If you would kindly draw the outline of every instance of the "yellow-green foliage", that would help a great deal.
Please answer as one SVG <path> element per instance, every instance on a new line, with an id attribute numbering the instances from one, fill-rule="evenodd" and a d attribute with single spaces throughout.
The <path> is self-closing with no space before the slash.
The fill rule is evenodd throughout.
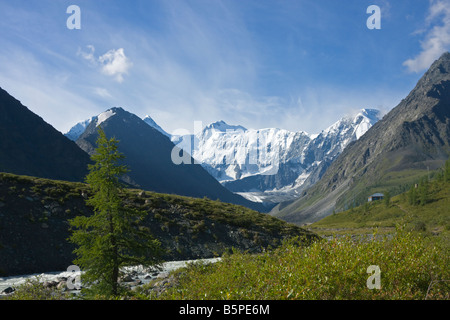
<path id="1" fill-rule="evenodd" d="M 345 233 L 360 233 L 358 229 L 379 227 L 382 228 L 392 228 L 399 224 L 406 225 L 408 229 L 418 231 L 425 231 L 430 234 L 437 234 L 448 237 L 448 232 L 450 229 L 450 182 L 435 180 L 428 183 L 428 200 L 422 205 L 410 204 L 408 192 L 399 195 L 392 198 L 388 206 L 382 201 L 377 201 L 363 205 L 353 209 L 331 215 L 309 226 L 309 229 L 320 234 L 326 234 L 333 233 L 331 229 L 338 231 L 343 228 Z"/>
<path id="2" fill-rule="evenodd" d="M 16 288 L 14 293 L 6 298 L 6 300 L 65 300 L 71 297 L 60 290 L 53 288 L 45 288 L 40 278 L 38 277 L 26 280 L 26 282 Z"/>
<path id="3" fill-rule="evenodd" d="M 290 242 L 273 251 L 258 255 L 235 253 L 225 256 L 222 261 L 211 265 L 194 264 L 179 273 L 181 285 L 168 291 L 159 298 L 164 299 L 253 299 L 257 300 L 276 299 L 426 299 L 449 299 L 449 282 L 436 280 L 450 280 L 448 252 L 444 248 L 426 241 L 418 235 L 400 232 L 394 238 L 377 241 L 355 243 L 349 237 L 337 240 L 317 242 L 307 247 Z M 378 265 L 381 271 L 381 289 L 367 289 L 368 276 L 367 268 L 372 265 Z"/>

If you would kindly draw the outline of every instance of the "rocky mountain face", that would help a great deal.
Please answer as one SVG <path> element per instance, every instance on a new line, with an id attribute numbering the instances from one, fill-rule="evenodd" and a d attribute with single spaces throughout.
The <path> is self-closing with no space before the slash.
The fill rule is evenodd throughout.
<path id="1" fill-rule="evenodd" d="M 72 181 L 82 181 L 87 173 L 87 165 L 90 161 L 89 156 L 75 144 L 46 122 L 42 118 L 35 114 L 0 87 L 0 171 L 33 176 Z"/>
<path id="2" fill-rule="evenodd" d="M 220 121 L 207 126 L 200 132 L 193 135 L 179 136 L 173 136 L 172 139 L 179 147 L 193 155 L 194 159 L 201 164 L 214 177 L 230 190 L 240 194 L 249 199 L 255 201 L 274 203 L 295 198 L 308 186 L 312 185 L 318 180 L 329 165 L 344 149 L 349 143 L 358 139 L 374 124 L 379 120 L 380 114 L 378 110 L 368 109 L 363 109 L 357 115 L 343 118 L 319 134 L 311 135 L 304 132 L 293 132 L 276 128 L 271 128 L 256 130 L 249 130 L 241 126 L 233 126 Z"/>
<path id="3" fill-rule="evenodd" d="M 67 132 L 63 134 L 68 138 L 73 141 L 76 141 L 84 132 L 90 123 L 93 122 L 97 121 L 98 116 L 94 116 L 89 119 L 87 119 L 76 124 Z M 164 135 L 170 138 L 172 136 L 165 131 L 148 115 L 142 119 L 145 122 L 149 125 L 157 130 Z"/>
<path id="4" fill-rule="evenodd" d="M 185 151 L 212 176 L 229 190 L 253 202 L 263 203 L 265 210 L 269 210 L 277 203 L 297 198 L 305 189 L 317 182 L 332 162 L 343 150 L 349 143 L 358 139 L 374 124 L 380 119 L 380 111 L 372 109 L 363 109 L 355 115 L 344 117 L 328 128 L 317 134 L 310 134 L 301 131 L 296 132 L 275 128 L 251 130 L 239 125 L 230 125 L 222 121 L 215 122 L 203 128 L 194 134 L 182 135 L 171 135 L 164 131 L 150 116 L 146 116 L 143 121 L 170 139 L 176 146 Z M 76 124 L 66 135 L 75 141 L 97 117 Z"/>
<path id="5" fill-rule="evenodd" d="M 206 199 L 198 199 L 127 189 L 123 195 L 125 205 L 147 212 L 147 218 L 143 223 L 158 240 L 165 251 L 163 258 L 167 261 L 217 257 L 234 248 L 241 251 L 258 252 L 269 246 L 276 248 L 284 239 L 297 236 L 304 237 L 307 241 L 317 239 L 317 236 L 294 225 L 285 223 L 266 214 L 262 214 L 243 207 Z M 71 231 L 68 220 L 80 215 L 92 215 L 92 209 L 86 205 L 86 198 L 90 196 L 88 186 L 82 183 L 73 183 L 0 173 L 0 276 L 6 276 L 66 270 L 72 264 L 75 257 L 73 253 L 75 246 L 67 241 Z"/>
<path id="6" fill-rule="evenodd" d="M 416 86 L 404 100 L 372 127 L 359 139 L 348 146 L 330 166 L 319 182 L 312 187 L 298 200 L 279 204 L 271 213 L 288 221 L 299 223 L 314 222 L 330 214 L 335 210 L 339 211 L 348 207 L 349 203 L 360 204 L 372 193 L 388 190 L 392 193 L 397 193 L 428 171 L 440 168 L 450 153 L 450 53 L 444 53 L 430 68 L 418 82 Z"/>
<path id="7" fill-rule="evenodd" d="M 120 108 L 112 108 L 98 115 L 86 128 L 76 142 L 79 147 L 89 154 L 94 152 L 98 135 L 97 127 L 101 126 L 105 132 L 107 137 L 114 137 L 119 140 L 118 149 L 126 157 L 124 162 L 130 170 L 125 182 L 134 187 L 157 192 L 196 197 L 207 197 L 211 199 L 242 205 L 261 211 L 268 211 L 265 207 L 260 204 L 249 201 L 240 196 L 233 193 L 225 188 L 199 165 L 194 163 L 189 155 L 183 155 L 187 161 L 182 163 L 175 161 L 182 157 L 181 152 L 165 135 L 135 115 Z"/>

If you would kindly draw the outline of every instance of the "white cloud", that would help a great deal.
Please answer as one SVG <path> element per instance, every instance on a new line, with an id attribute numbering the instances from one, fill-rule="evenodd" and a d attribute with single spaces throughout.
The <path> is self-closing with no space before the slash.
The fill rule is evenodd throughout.
<path id="1" fill-rule="evenodd" d="M 103 88 L 95 87 L 97 88 L 94 88 L 93 92 L 97 95 L 103 98 L 112 98 L 112 96 L 107 89 Z"/>
<path id="2" fill-rule="evenodd" d="M 132 63 L 126 55 L 123 48 L 115 49 L 110 50 L 97 58 L 94 54 L 95 52 L 95 47 L 92 45 L 88 45 L 89 52 L 85 52 L 80 49 L 78 50 L 77 54 L 89 62 L 93 66 L 97 68 L 100 64 L 102 73 L 115 78 L 116 81 L 120 83 L 124 80 L 123 76 L 128 73 L 128 70 L 132 67 Z"/>
<path id="3" fill-rule="evenodd" d="M 79 47 L 77 54 L 78 55 L 89 62 L 93 65 L 97 65 L 97 62 L 95 56 L 94 57 L 95 47 L 92 45 L 88 45 L 87 48 L 88 48 L 90 52 L 86 52 L 82 51 Z"/>
<path id="4" fill-rule="evenodd" d="M 410 72 L 415 72 L 417 73 L 427 69 L 437 59 L 446 51 L 450 50 L 450 0 L 432 0 L 426 21 L 427 25 L 425 38 L 421 43 L 422 51 L 414 58 L 406 61 L 402 64 L 407 67 Z M 441 22 L 442 24 L 431 26 L 437 22 Z"/>
<path id="5" fill-rule="evenodd" d="M 132 64 L 131 62 L 126 56 L 123 48 L 115 50 L 111 50 L 99 57 L 99 61 L 102 65 L 102 72 L 107 75 L 114 76 L 119 83 L 123 82 L 123 75 L 128 73 L 128 70 L 131 68 Z"/>

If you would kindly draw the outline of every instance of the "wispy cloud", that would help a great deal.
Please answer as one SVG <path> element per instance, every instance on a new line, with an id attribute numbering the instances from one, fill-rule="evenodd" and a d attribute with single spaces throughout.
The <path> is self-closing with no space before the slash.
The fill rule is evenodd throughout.
<path id="1" fill-rule="evenodd" d="M 407 67 L 410 72 L 420 72 L 428 68 L 441 54 L 450 49 L 450 0 L 431 0 L 429 12 L 426 21 L 426 28 L 420 30 L 420 34 L 425 33 L 425 38 L 421 43 L 422 51 L 414 58 L 406 60 L 403 65 Z M 441 23 L 437 25 L 436 23 Z"/>
<path id="2" fill-rule="evenodd" d="M 342 81 L 352 77 L 342 72 L 346 63 L 354 69 L 352 56 L 343 58 L 338 51 L 345 47 L 350 48 L 355 42 L 344 42 L 352 38 L 346 31 L 344 37 L 338 32 L 344 21 L 355 19 L 348 9 L 332 0 L 324 0 L 325 5 L 310 1 L 255 1 L 194 0 L 190 1 L 138 0 L 132 5 L 119 1 L 109 1 L 107 7 L 95 1 L 80 0 L 83 21 L 81 30 L 67 30 L 65 22 L 67 16 L 64 5 L 56 5 L 50 0 L 33 1 L 17 0 L 13 5 L 0 0 L 0 25 L 5 32 L 0 33 L 0 84 L 10 89 L 16 96 L 35 108 L 37 112 L 63 132 L 76 122 L 86 119 L 113 106 L 121 106 L 139 116 L 149 115 L 168 132 L 181 128 L 192 129 L 193 122 L 200 120 L 205 124 L 219 120 L 252 128 L 273 127 L 314 132 L 331 124 L 350 108 L 394 106 L 391 100 L 384 102 L 385 96 L 402 97 L 396 92 L 365 90 L 362 81 Z M 433 37 L 432 23 L 438 23 L 449 15 L 444 4 L 450 0 L 433 0 L 425 32 L 417 36 L 426 39 Z M 372 0 L 382 8 L 384 18 L 395 14 L 391 0 Z M 366 65 L 361 69 L 361 79 L 366 79 L 375 64 Z M 365 46 L 356 46 L 357 57 L 366 51 Z M 346 86 L 351 82 L 354 88 L 351 94 Z M 380 56 L 387 54 L 383 48 L 377 51 Z M 363 20 L 360 28 L 366 28 Z"/>
<path id="3" fill-rule="evenodd" d="M 113 97 L 106 88 L 102 88 L 97 87 L 93 89 L 93 92 L 97 95 L 102 98 L 111 98 Z"/>
<path id="4" fill-rule="evenodd" d="M 8 55 L 6 56 L 0 53 L 0 86 L 22 102 L 26 106 L 32 111 L 36 113 L 49 123 L 62 132 L 73 125 L 75 121 L 80 121 L 90 116 L 93 109 L 96 113 L 96 106 L 89 97 L 77 94 L 73 90 L 73 82 L 71 82 L 71 74 L 68 74 L 64 71 L 57 72 L 45 65 L 31 52 L 26 52 L 20 48 L 10 45 L 8 48 Z"/>
<path id="5" fill-rule="evenodd" d="M 94 55 L 95 51 L 95 47 L 92 45 L 88 45 L 86 46 L 89 51 L 90 52 L 87 52 L 83 51 L 80 47 L 78 50 L 77 55 L 88 61 L 91 65 L 96 66 L 97 64 L 97 60 Z"/>

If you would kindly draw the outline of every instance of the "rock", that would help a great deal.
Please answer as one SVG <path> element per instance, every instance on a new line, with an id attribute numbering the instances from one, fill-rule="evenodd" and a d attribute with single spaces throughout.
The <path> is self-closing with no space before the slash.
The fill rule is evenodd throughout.
<path id="1" fill-rule="evenodd" d="M 131 288 L 131 287 L 135 287 L 140 285 L 141 283 L 142 285 L 142 281 L 138 279 L 136 280 L 131 282 L 127 282 L 126 285 L 127 286 Z"/>
<path id="2" fill-rule="evenodd" d="M 125 275 L 118 280 L 121 282 L 133 282 L 134 280 L 131 275 L 127 274 Z"/>
<path id="3" fill-rule="evenodd" d="M 51 211 L 51 213 L 56 215 L 57 214 L 62 213 L 62 211 L 63 211 L 61 207 L 57 206 L 59 207 L 54 207 Z"/>
<path id="4" fill-rule="evenodd" d="M 67 282 L 65 281 L 61 281 L 57 284 L 56 288 L 59 290 L 63 290 L 67 288 Z"/>
<path id="5" fill-rule="evenodd" d="M 8 287 L 6 288 L 0 293 L 5 294 L 10 294 L 14 292 L 15 290 L 15 289 L 11 287 Z"/>
<path id="6" fill-rule="evenodd" d="M 57 214 L 62 212 L 62 208 L 60 206 L 57 202 L 52 202 L 51 204 L 43 206 L 52 214 Z"/>
<path id="7" fill-rule="evenodd" d="M 54 281 L 44 281 L 42 285 L 45 288 L 53 288 L 57 286 L 58 284 L 58 282 Z"/>
<path id="8" fill-rule="evenodd" d="M 157 279 L 163 279 L 168 277 L 168 272 L 163 272 L 157 275 Z"/>
<path id="9" fill-rule="evenodd" d="M 43 223 L 41 224 L 41 228 L 46 229 L 50 226 L 47 225 L 49 224 Z"/>
<path id="10" fill-rule="evenodd" d="M 26 197 L 25 198 L 25 199 L 31 202 L 35 201 L 34 200 L 34 199 L 28 196 Z"/>

